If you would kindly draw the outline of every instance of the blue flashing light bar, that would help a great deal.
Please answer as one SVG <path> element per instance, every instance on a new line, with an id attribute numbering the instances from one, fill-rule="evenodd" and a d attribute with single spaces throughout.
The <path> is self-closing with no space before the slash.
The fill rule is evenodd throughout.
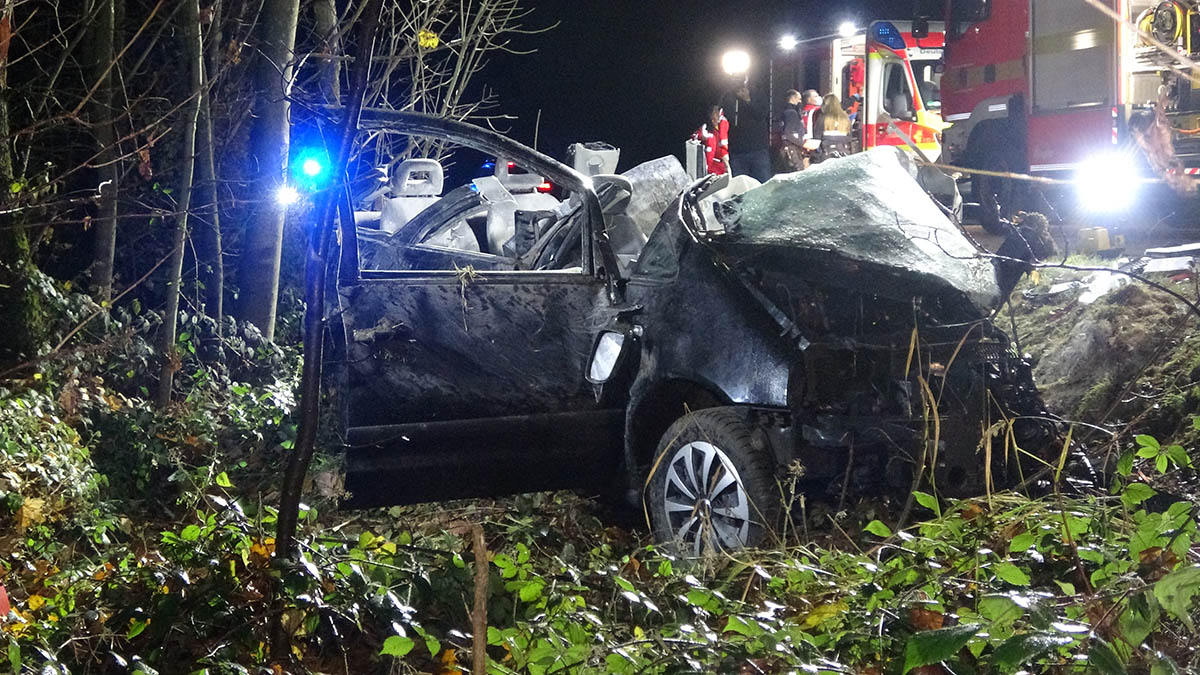
<path id="1" fill-rule="evenodd" d="M 894 50 L 901 51 L 906 50 L 906 45 L 899 29 L 892 23 L 885 21 L 879 21 L 872 24 L 870 30 L 871 39 L 875 42 L 888 47 Z"/>

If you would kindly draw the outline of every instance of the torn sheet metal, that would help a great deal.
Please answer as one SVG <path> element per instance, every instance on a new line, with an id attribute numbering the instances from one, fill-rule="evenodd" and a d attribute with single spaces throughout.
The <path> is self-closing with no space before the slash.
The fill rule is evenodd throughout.
<path id="1" fill-rule="evenodd" d="M 1189 272 L 1193 270 L 1195 266 L 1195 258 L 1191 256 L 1173 256 L 1175 257 L 1153 258 L 1148 261 L 1143 269 L 1143 273 L 1147 275 L 1154 274 L 1176 274 L 1182 272 Z"/>
<path id="2" fill-rule="evenodd" d="M 1153 248 L 1149 248 L 1145 250 L 1145 256 L 1152 258 L 1168 258 L 1182 256 L 1193 256 L 1200 255 L 1200 242 L 1195 242 L 1176 246 Z"/>
<path id="3" fill-rule="evenodd" d="M 647 237 L 658 223 L 663 212 L 689 183 L 688 176 L 678 159 L 673 156 L 666 156 L 645 162 L 625 171 L 622 175 L 630 180 L 634 188 L 633 193 L 624 213 L 632 219 Z"/>

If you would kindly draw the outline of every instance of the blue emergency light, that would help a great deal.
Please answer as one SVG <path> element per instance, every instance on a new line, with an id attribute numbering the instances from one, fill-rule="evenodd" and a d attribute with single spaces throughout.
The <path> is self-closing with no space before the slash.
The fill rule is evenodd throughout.
<path id="1" fill-rule="evenodd" d="M 323 148 L 314 147 L 300 149 L 295 155 L 291 163 L 291 171 L 295 184 L 307 190 L 317 190 L 325 187 L 330 178 L 330 161 L 328 155 Z"/>
<path id="2" fill-rule="evenodd" d="M 871 37 L 873 41 L 898 51 L 904 51 L 906 47 L 903 36 L 898 28 L 892 23 L 885 21 L 879 21 L 872 24 L 870 29 Z"/>

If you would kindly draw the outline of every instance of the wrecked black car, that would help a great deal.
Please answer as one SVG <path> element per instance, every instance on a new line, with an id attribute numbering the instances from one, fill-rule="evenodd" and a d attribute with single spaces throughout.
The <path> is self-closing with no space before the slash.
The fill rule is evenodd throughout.
<path id="1" fill-rule="evenodd" d="M 707 547 L 734 548 L 761 543 L 782 515 L 781 478 L 789 473 L 807 494 L 816 496 L 854 490 L 906 492 L 921 479 L 945 494 L 975 493 L 1015 480 L 1054 448 L 1060 430 L 1034 389 L 1030 370 L 989 318 L 1000 297 L 993 267 L 914 180 L 915 171 L 900 151 L 881 148 L 767 182 L 710 177 L 686 185 L 675 160 L 663 160 L 618 176 L 584 176 L 550 158 L 479 127 L 411 114 L 379 112 L 363 120 L 364 133 L 433 139 L 495 156 L 508 170 L 444 191 L 442 166 L 428 159 L 398 162 L 372 203 L 357 203 L 357 228 L 344 228 L 339 279 L 341 388 L 346 418 L 346 485 L 351 505 L 372 506 L 562 488 L 619 493 L 649 512 L 656 536 L 697 552 Z M 546 180 L 556 185 L 556 195 L 534 192 Z"/>

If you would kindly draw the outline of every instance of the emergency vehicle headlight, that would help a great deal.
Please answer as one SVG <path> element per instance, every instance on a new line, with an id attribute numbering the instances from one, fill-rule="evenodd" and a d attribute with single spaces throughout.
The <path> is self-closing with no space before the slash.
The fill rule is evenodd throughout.
<path id="1" fill-rule="evenodd" d="M 886 21 L 879 21 L 871 25 L 871 35 L 873 41 L 898 51 L 904 51 L 906 47 L 902 34 L 894 24 Z"/>
<path id="2" fill-rule="evenodd" d="M 1123 211 L 1133 204 L 1142 183 L 1142 179 L 1132 158 L 1119 153 L 1112 152 L 1093 156 L 1082 163 L 1075 176 L 1076 190 L 1081 207 L 1088 211 L 1099 212 Z"/>

